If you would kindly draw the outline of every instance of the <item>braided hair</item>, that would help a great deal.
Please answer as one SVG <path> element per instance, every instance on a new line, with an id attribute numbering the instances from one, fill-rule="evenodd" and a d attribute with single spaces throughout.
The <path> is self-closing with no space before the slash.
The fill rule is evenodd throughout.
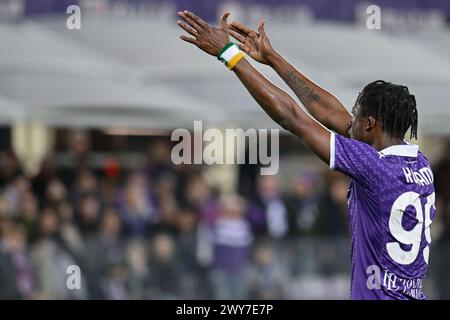
<path id="1" fill-rule="evenodd" d="M 407 131 L 411 126 L 410 138 L 417 138 L 418 114 L 414 95 L 410 94 L 407 87 L 386 82 L 381 80 L 377 80 L 367 85 L 359 95 L 356 103 L 360 105 L 362 116 L 372 116 L 382 123 L 383 130 L 391 136 L 395 138 L 399 138 L 403 139 Z"/>

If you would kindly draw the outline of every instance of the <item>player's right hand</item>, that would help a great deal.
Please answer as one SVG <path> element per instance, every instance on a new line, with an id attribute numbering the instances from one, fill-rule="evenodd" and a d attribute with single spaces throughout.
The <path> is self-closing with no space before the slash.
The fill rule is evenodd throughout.
<path id="1" fill-rule="evenodd" d="M 261 20 L 258 26 L 258 32 L 254 31 L 249 27 L 241 23 L 237 22 L 232 22 L 228 27 L 229 34 L 239 42 L 238 45 L 240 49 L 246 53 L 255 60 L 261 63 L 266 64 L 270 64 L 270 58 L 276 54 L 274 49 L 273 49 L 267 36 L 265 32 L 264 27 L 265 21 Z"/>

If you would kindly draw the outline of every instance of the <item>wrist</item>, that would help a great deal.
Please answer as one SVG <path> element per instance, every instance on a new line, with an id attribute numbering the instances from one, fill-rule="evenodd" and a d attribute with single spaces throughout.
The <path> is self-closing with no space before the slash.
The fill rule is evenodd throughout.
<path id="1" fill-rule="evenodd" d="M 226 65 L 229 70 L 232 70 L 237 63 L 245 56 L 243 52 L 241 51 L 237 45 L 232 42 L 230 42 L 224 46 L 220 51 L 217 56 L 218 60 L 222 62 Z"/>
<path id="2" fill-rule="evenodd" d="M 268 63 L 268 65 L 272 67 L 274 66 L 282 59 L 280 55 L 275 51 L 272 52 L 264 57 Z"/>

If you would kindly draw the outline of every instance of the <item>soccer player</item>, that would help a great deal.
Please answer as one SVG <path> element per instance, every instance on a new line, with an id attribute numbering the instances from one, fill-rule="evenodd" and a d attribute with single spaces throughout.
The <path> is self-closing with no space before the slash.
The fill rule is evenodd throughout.
<path id="1" fill-rule="evenodd" d="M 368 84 L 358 96 L 351 115 L 335 97 L 300 73 L 273 49 L 265 32 L 263 20 L 258 27 L 258 33 L 239 23 L 226 24 L 229 13 L 222 15 L 220 27 L 213 27 L 191 12 L 182 10 L 177 24 L 192 36 L 181 35 L 181 39 L 193 44 L 210 55 L 217 56 L 238 78 L 257 102 L 271 118 L 284 128 L 290 131 L 306 144 L 316 155 L 333 169 L 343 173 L 352 179 L 349 190 L 349 219 L 351 238 L 352 271 L 350 295 L 352 299 L 426 299 L 422 289 L 422 282 L 427 273 L 431 239 L 430 226 L 436 213 L 433 175 L 427 158 L 418 150 L 418 146 L 405 142 L 404 137 L 409 128 L 411 138 L 417 138 L 418 115 L 414 96 L 410 94 L 407 87 L 379 80 Z M 270 66 L 278 73 L 296 94 L 302 103 L 314 118 L 304 112 L 295 100 L 256 70 L 247 60 L 239 49 L 243 50 L 255 60 Z M 240 42 L 238 46 L 230 42 L 230 34 Z"/>

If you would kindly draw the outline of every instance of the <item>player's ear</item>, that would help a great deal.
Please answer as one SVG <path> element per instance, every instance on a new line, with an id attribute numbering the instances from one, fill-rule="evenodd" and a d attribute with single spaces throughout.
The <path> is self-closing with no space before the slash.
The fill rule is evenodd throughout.
<path id="1" fill-rule="evenodd" d="M 366 127 L 366 131 L 370 131 L 374 128 L 376 124 L 376 120 L 373 116 L 369 116 L 367 119 Z"/>

